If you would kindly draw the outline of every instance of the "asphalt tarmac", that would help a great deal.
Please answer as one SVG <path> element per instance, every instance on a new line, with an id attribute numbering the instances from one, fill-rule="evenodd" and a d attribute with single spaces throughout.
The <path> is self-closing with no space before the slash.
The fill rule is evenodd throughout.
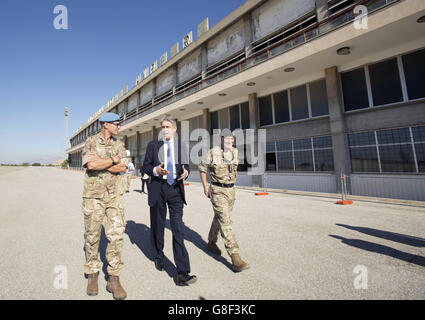
<path id="1" fill-rule="evenodd" d="M 151 260 L 149 236 L 150 228 L 147 195 L 141 193 L 141 179 L 131 181 L 131 192 L 125 194 L 125 219 L 127 223 L 122 257 L 124 268 L 120 278 L 129 299 L 158 300 L 182 300 L 216 299 L 225 300 L 346 299 L 425 299 L 425 207 L 356 201 L 348 206 L 336 205 L 333 198 L 271 193 L 267 196 L 255 196 L 254 191 L 238 189 L 232 220 L 242 259 L 251 265 L 251 269 L 235 274 L 220 238 L 218 244 L 223 253 L 220 257 L 206 251 L 207 237 L 213 214 L 211 203 L 204 195 L 200 183 L 190 183 L 186 188 L 188 206 L 184 207 L 185 243 L 190 257 L 192 273 L 198 276 L 198 282 L 187 287 L 176 286 L 174 279 L 176 272 L 172 252 L 172 238 L 167 217 L 165 237 L 166 270 L 162 272 L 156 270 Z M 100 256 L 105 265 L 99 281 L 99 295 L 91 298 L 85 294 L 87 282 L 83 272 L 84 254 L 82 201 L 83 173 L 52 168 L 34 167 L 6 171 L 0 166 L 0 240 L 1 248 L 0 271 L 0 299 L 57 299 L 110 300 L 113 296 L 105 290 L 106 283 L 105 276 L 106 269 L 105 250 L 108 241 L 103 236 L 100 247 Z"/>

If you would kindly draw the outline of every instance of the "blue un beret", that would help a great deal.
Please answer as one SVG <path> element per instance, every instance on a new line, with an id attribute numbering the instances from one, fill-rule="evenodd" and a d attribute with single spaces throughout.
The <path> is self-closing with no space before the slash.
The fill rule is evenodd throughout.
<path id="1" fill-rule="evenodd" d="M 105 113 L 99 117 L 99 122 L 111 122 L 120 121 L 120 119 L 119 115 L 114 113 L 108 112 L 106 113 Z"/>

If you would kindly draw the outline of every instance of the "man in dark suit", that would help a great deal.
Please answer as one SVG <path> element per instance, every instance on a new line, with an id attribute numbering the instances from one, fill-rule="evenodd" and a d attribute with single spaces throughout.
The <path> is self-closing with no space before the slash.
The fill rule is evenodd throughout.
<path id="1" fill-rule="evenodd" d="M 188 285 L 196 282 L 197 278 L 193 275 L 189 275 L 190 271 L 190 265 L 188 253 L 184 245 L 183 224 L 182 218 L 183 212 L 183 205 L 186 204 L 183 180 L 187 178 L 190 171 L 185 146 L 180 141 L 173 137 L 177 129 L 175 121 L 169 117 L 165 117 L 161 122 L 163 140 L 153 140 L 148 144 L 142 170 L 151 177 L 150 183 L 148 185 L 148 203 L 150 207 L 151 235 L 151 247 L 155 262 L 155 267 L 160 271 L 164 270 L 164 233 L 167 205 L 169 210 L 171 230 L 173 235 L 173 253 L 177 271 L 177 285 L 182 286 Z"/>

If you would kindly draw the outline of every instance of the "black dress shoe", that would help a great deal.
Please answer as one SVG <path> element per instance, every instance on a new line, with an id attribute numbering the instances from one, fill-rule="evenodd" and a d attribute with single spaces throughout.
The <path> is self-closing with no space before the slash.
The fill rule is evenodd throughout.
<path id="1" fill-rule="evenodd" d="M 164 270 L 164 261 L 162 259 L 156 258 L 154 259 L 155 263 L 155 266 L 157 270 L 162 271 Z"/>
<path id="2" fill-rule="evenodd" d="M 197 277 L 194 275 L 190 275 L 187 273 L 179 273 L 177 276 L 177 281 L 176 281 L 178 286 L 187 286 L 196 282 L 197 281 Z"/>

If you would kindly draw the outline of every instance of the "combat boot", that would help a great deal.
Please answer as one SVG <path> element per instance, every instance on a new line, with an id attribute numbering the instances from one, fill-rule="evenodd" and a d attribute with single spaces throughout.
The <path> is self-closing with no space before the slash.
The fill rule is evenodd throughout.
<path id="1" fill-rule="evenodd" d="M 241 272 L 242 270 L 249 269 L 250 267 L 250 265 L 242 260 L 239 255 L 240 254 L 233 254 L 231 255 L 232 263 L 232 268 L 234 272 Z"/>
<path id="2" fill-rule="evenodd" d="M 208 250 L 218 255 L 221 255 L 221 251 L 217 245 L 217 244 L 212 242 L 208 242 Z"/>
<path id="3" fill-rule="evenodd" d="M 88 280 L 87 291 L 87 295 L 92 296 L 96 296 L 98 293 L 98 278 L 99 272 L 92 274 L 88 274 Z"/>
<path id="4" fill-rule="evenodd" d="M 109 292 L 113 294 L 114 299 L 118 300 L 122 300 L 126 298 L 126 296 L 127 296 L 125 291 L 121 285 L 118 276 L 114 276 L 110 275 L 109 278 L 106 289 Z"/>

